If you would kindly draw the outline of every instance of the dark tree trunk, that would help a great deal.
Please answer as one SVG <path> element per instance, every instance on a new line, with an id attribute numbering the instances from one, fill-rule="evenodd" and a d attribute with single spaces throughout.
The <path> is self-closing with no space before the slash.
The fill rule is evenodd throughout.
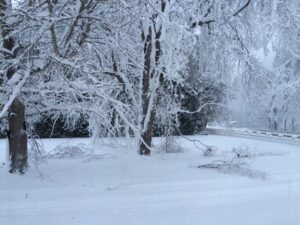
<path id="1" fill-rule="evenodd" d="M 150 155 L 151 151 L 150 149 L 152 140 L 152 131 L 155 119 L 156 114 L 155 107 L 159 102 L 160 97 L 158 92 L 156 98 L 151 109 L 149 108 L 150 98 L 150 81 L 157 73 L 161 73 L 154 68 L 151 68 L 151 56 L 153 49 L 155 52 L 155 59 L 154 57 L 155 66 L 158 66 L 160 62 L 161 52 L 161 44 L 160 40 L 162 27 L 157 30 L 155 29 L 156 21 L 159 15 L 154 14 L 152 18 L 153 27 L 150 24 L 147 36 L 142 32 L 142 38 L 144 42 L 144 60 L 143 83 L 143 87 L 142 102 L 143 114 L 142 127 L 146 126 L 145 130 L 142 134 L 141 139 L 139 150 L 141 155 Z M 166 0 L 161 0 L 161 9 L 163 13 L 165 10 Z M 161 85 L 163 85 L 164 79 L 163 74 L 160 74 L 159 80 Z M 146 118 L 149 111 L 151 113 L 146 125 L 145 122 Z M 154 30 L 155 37 L 153 37 L 152 33 L 152 28 Z M 152 42 L 154 41 L 154 47 Z"/>
<path id="2" fill-rule="evenodd" d="M 142 140 L 144 140 L 140 142 L 140 148 L 139 148 L 141 156 L 142 155 L 150 155 L 151 151 L 150 149 L 152 141 L 152 131 L 155 118 L 155 111 L 152 111 L 150 117 L 146 131 L 142 134 Z"/>
<path id="3" fill-rule="evenodd" d="M 150 88 L 151 63 L 152 41 L 152 30 L 150 25 L 149 28 L 148 33 L 146 37 L 142 33 L 142 39 L 143 37 L 145 43 L 144 46 L 144 66 L 142 88 L 142 110 L 143 112 L 142 127 L 144 127 L 148 110 L 149 110 L 149 106 L 150 96 L 149 94 Z M 141 139 L 140 144 L 139 151 L 141 155 L 150 155 L 150 151 L 152 135 L 152 126 L 154 118 L 153 114 L 156 115 L 152 111 L 149 120 L 147 121 L 146 128 L 142 134 L 141 136 L 142 140 Z"/>
<path id="4" fill-rule="evenodd" d="M 9 146 L 10 172 L 13 173 L 17 171 L 24 174 L 24 169 L 28 166 L 27 159 L 27 139 L 25 117 L 25 106 L 17 96 L 13 101 L 9 109 L 8 122 L 9 127 L 7 132 L 8 136 Z M 15 46 L 15 42 L 11 36 L 10 37 L 11 30 L 5 20 L 6 17 L 5 12 L 8 11 L 8 5 L 6 0 L 0 0 L 0 21 L 1 33 L 3 40 L 3 48 L 12 51 Z M 13 65 L 9 63 L 7 67 L 7 78 L 10 79 L 14 76 L 16 70 Z M 11 54 L 5 54 L 5 60 L 9 61 L 13 61 L 16 57 L 16 51 Z"/>
<path id="5" fill-rule="evenodd" d="M 23 103 L 17 98 L 15 98 L 10 108 L 9 114 L 8 116 L 9 130 L 8 134 L 9 148 L 10 170 L 9 172 L 13 173 L 17 171 L 23 173 L 28 164 L 27 161 L 27 136 L 26 132 L 25 113 L 25 107 Z"/>

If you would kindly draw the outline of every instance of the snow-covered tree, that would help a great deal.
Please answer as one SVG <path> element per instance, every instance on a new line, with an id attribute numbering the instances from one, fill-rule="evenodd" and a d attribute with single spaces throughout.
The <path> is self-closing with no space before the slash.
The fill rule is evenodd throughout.
<path id="1" fill-rule="evenodd" d="M 271 20 L 272 40 L 276 53 L 276 57 L 274 63 L 275 78 L 272 84 L 272 98 L 269 115 L 270 117 L 270 124 L 274 130 L 280 130 L 289 131 L 291 132 L 300 131 L 300 121 L 298 116 L 300 112 L 300 24 L 300 6 L 299 1 L 274 1 L 272 4 Z"/>
<path id="2" fill-rule="evenodd" d="M 150 155 L 152 132 L 155 121 L 167 121 L 176 120 L 178 113 L 182 112 L 180 89 L 184 87 L 188 74 L 188 60 L 195 46 L 199 45 L 205 50 L 199 56 L 200 68 L 199 73 L 213 79 L 226 79 L 236 58 L 247 50 L 244 42 L 248 27 L 244 18 L 246 9 L 250 6 L 251 0 L 239 1 L 207 1 L 143 0 L 117 1 L 74 0 L 66 2 L 58 0 L 30 1 L 23 0 L 7 12 L 6 5 L 2 4 L 1 26 L 3 40 L 13 40 L 13 44 L 19 43 L 8 48 L 2 47 L 3 58 L 2 71 L 7 71 L 7 68 L 14 68 L 13 79 L 8 79 L 8 75 L 2 76 L 2 83 L 1 118 L 6 116 L 12 100 L 19 99 L 23 102 L 28 125 L 35 122 L 44 114 L 55 119 L 64 117 L 66 122 L 73 123 L 83 116 L 89 120 L 89 128 L 94 137 L 105 136 L 135 136 L 138 141 L 139 154 Z M 19 45 L 21 49 L 17 55 L 13 54 L 18 50 Z M 8 31 L 5 26 L 14 28 Z"/>
<path id="3" fill-rule="evenodd" d="M 299 112 L 299 50 L 300 46 L 299 37 L 300 32 L 299 19 L 299 13 L 300 7 L 298 1 L 281 1 L 262 1 L 254 4 L 254 10 L 250 12 L 250 25 L 255 28 L 253 31 L 253 38 L 251 38 L 249 44 L 252 55 L 250 59 L 243 62 L 239 72 L 243 73 L 241 82 L 244 95 L 244 98 L 250 107 L 246 111 L 252 116 L 255 121 L 259 120 L 263 127 L 260 128 L 267 128 L 267 124 L 270 129 L 294 132 L 299 128 L 299 121 L 296 116 Z"/>
<path id="4" fill-rule="evenodd" d="M 0 101 L 1 99 L 0 105 L 1 109 L 0 114 L 1 123 L 7 117 L 7 127 L 8 127 L 7 131 L 9 146 L 10 172 L 14 172 L 17 170 L 22 174 L 27 165 L 27 136 L 26 132 L 25 109 L 24 101 L 20 95 L 20 93 L 30 73 L 28 69 L 29 62 L 28 59 L 30 52 L 30 48 L 24 48 L 19 44 L 18 39 L 15 35 L 20 31 L 15 28 L 19 18 L 14 19 L 12 6 L 10 1 L 2 0 L 0 3 L 0 23 L 2 40 L 1 41 L 1 62 L 0 66 L 1 70 L 0 85 L 1 83 Z"/>

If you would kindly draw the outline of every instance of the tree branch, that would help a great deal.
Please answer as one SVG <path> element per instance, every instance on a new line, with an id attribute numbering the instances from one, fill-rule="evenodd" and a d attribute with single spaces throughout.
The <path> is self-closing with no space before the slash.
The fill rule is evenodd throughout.
<path id="1" fill-rule="evenodd" d="M 191 28 L 196 28 L 194 27 L 200 26 L 200 27 L 204 25 L 210 25 L 210 24 L 215 22 L 215 19 L 208 19 L 210 20 L 199 21 L 192 23 Z M 252 0 L 247 0 L 245 4 L 239 8 L 236 12 L 231 15 L 233 17 L 238 16 L 244 9 L 248 7 L 251 1 Z"/>
<path id="2" fill-rule="evenodd" d="M 252 0 L 247 0 L 247 2 L 238 10 L 232 15 L 235 16 L 236 16 L 240 13 L 246 8 L 248 7 L 251 1 Z"/>

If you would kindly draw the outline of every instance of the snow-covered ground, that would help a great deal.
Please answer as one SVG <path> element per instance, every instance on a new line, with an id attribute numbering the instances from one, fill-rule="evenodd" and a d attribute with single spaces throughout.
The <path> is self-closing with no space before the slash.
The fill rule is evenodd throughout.
<path id="1" fill-rule="evenodd" d="M 181 153 L 163 153 L 155 152 L 149 157 L 138 156 L 133 147 L 127 146 L 111 148 L 103 144 L 94 144 L 96 157 L 90 158 L 84 157 L 76 159 L 50 159 L 39 165 L 40 175 L 34 167 L 30 168 L 26 175 L 22 176 L 9 174 L 4 166 L 0 166 L 0 225 L 138 225 L 279 225 L 300 225 L 300 146 L 242 138 L 209 135 L 193 137 L 198 139 L 207 144 L 216 146 L 218 150 L 214 157 L 204 157 L 201 151 L 190 142 L 179 137 L 177 141 L 185 151 Z M 212 169 L 196 168 L 201 164 L 208 163 L 214 160 L 230 160 L 233 156 L 231 152 L 233 147 L 248 146 L 248 151 L 257 157 L 250 159 L 247 170 L 223 172 Z M 82 142 L 89 143 L 88 139 L 55 139 L 42 141 L 47 152 L 62 142 L 72 146 Z M 0 159 L 4 160 L 5 141 L 0 140 Z"/>

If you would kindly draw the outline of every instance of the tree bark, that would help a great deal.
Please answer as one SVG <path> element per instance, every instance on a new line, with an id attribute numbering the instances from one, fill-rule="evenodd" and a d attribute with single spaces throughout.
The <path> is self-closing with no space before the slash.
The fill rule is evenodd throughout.
<path id="1" fill-rule="evenodd" d="M 153 50 L 155 51 L 154 61 L 156 67 L 159 65 L 161 56 L 161 42 L 160 42 L 162 26 L 157 30 L 155 28 L 158 15 L 156 14 L 152 16 L 153 28 L 150 24 L 146 38 L 143 32 L 142 34 L 142 38 L 144 41 L 144 63 L 143 80 L 142 107 L 143 115 L 142 126 L 144 130 L 141 137 L 142 139 L 140 143 L 140 147 L 139 149 L 141 155 L 150 155 L 151 151 L 150 149 L 152 140 L 152 131 L 155 119 L 156 114 L 155 109 L 155 105 L 158 104 L 160 97 L 158 93 L 155 100 L 153 104 L 150 109 L 150 82 L 152 78 L 157 74 L 155 73 L 160 73 L 160 71 L 156 71 L 156 68 L 151 68 L 151 55 Z M 161 9 L 164 13 L 167 1 L 163 0 L 161 2 Z M 160 78 L 159 77 L 160 85 L 162 85 L 164 81 L 163 74 L 159 74 Z M 146 122 L 148 112 L 150 114 L 149 118 Z M 153 38 L 152 28 L 154 31 L 155 36 Z M 154 40 L 154 45 L 152 44 Z M 156 90 L 158 91 L 158 86 Z"/>
<path id="2" fill-rule="evenodd" d="M 150 155 L 150 150 L 152 138 L 152 126 L 154 122 L 155 113 L 152 111 L 149 119 L 147 122 L 147 114 L 150 109 L 149 110 L 150 95 L 149 91 L 150 93 L 151 66 L 151 62 L 152 42 L 152 29 L 150 25 L 149 28 L 148 33 L 146 37 L 145 38 L 143 33 L 142 36 L 145 42 L 144 47 L 144 66 L 142 86 L 142 109 L 143 117 L 141 126 L 143 130 L 143 132 L 141 135 L 142 140 L 140 142 L 139 151 L 141 155 Z"/>
<path id="3" fill-rule="evenodd" d="M 8 119 L 9 128 L 8 133 L 9 148 L 10 170 L 9 172 L 13 173 L 17 171 L 23 174 L 28 164 L 27 159 L 27 136 L 26 132 L 25 111 L 25 107 L 23 103 L 17 98 L 15 98 L 10 108 Z"/>
<path id="4" fill-rule="evenodd" d="M 150 149 L 152 141 L 152 131 L 155 118 L 155 112 L 154 109 L 151 113 L 147 128 L 146 127 L 146 131 L 142 134 L 142 141 L 140 143 L 140 148 L 139 148 L 141 156 L 142 155 L 150 155 L 151 151 Z"/>

